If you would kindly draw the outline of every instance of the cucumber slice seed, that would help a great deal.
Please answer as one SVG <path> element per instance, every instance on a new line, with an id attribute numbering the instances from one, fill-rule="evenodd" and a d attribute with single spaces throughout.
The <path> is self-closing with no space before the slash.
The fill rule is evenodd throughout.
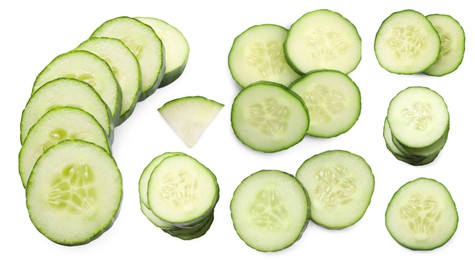
<path id="1" fill-rule="evenodd" d="M 446 187 L 442 184 L 433 179 L 425 178 L 418 178 L 403 185 L 394 195 L 388 205 L 385 216 L 386 227 L 392 237 L 400 244 L 405 247 L 415 250 L 431 250 L 442 246 L 449 241 L 456 231 L 458 224 L 458 212 L 454 201 Z"/>
<path id="2" fill-rule="evenodd" d="M 361 38 L 355 26 L 347 19 L 340 14 L 330 10 L 322 9 L 309 12 L 305 14 L 292 24 L 287 38 L 284 44 L 284 50 L 286 58 L 291 67 L 292 67 L 301 74 L 304 74 L 314 70 L 325 69 L 329 69 L 338 70 L 344 73 L 349 73 L 355 69 L 360 62 L 362 49 L 361 42 Z"/>
<path id="3" fill-rule="evenodd" d="M 228 66 L 232 76 L 236 83 L 244 88 L 253 83 L 260 81 L 269 81 L 278 83 L 287 86 L 300 76 L 288 65 L 284 55 L 283 44 L 288 34 L 288 30 L 280 26 L 272 24 L 262 24 L 250 27 L 235 38 L 228 57 Z"/>
<path id="4" fill-rule="evenodd" d="M 351 129 L 358 119 L 361 111 L 361 97 L 359 89 L 355 83 L 345 74 L 339 71 L 325 70 L 319 70 L 308 73 L 297 80 L 289 87 L 303 99 L 308 109 L 310 118 L 310 125 L 307 134 L 314 136 L 327 138 L 334 137 L 346 132 Z"/>
<path id="5" fill-rule="evenodd" d="M 299 168 L 297 172 L 296 177 L 306 189 L 309 195 L 311 206 L 311 219 L 317 224 L 327 228 L 336 229 L 345 228 L 358 222 L 364 215 L 370 203 L 374 189 L 374 176 L 370 167 L 364 159 L 360 156 L 347 151 L 337 150 L 331 150 L 315 155 L 306 160 Z"/>
<path id="6" fill-rule="evenodd" d="M 117 216 L 120 207 L 122 196 L 122 180 L 121 175 L 113 158 L 102 148 L 94 144 L 78 140 L 72 141 L 68 140 L 60 143 L 47 150 L 38 160 L 28 181 L 26 192 L 26 203 L 31 221 L 42 234 L 53 242 L 64 245 L 78 245 L 85 244 L 97 238 L 111 227 Z"/>

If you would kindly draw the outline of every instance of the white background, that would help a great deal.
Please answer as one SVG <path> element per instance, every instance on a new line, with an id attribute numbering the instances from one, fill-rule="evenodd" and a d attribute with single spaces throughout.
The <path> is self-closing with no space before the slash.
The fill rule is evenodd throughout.
<path id="1" fill-rule="evenodd" d="M 2 1 L 0 8 L 0 29 L 1 120 L 0 241 L 0 259 L 24 259 L 31 256 L 40 259 L 93 259 L 121 257 L 121 259 L 163 259 L 193 257 L 201 259 L 296 259 L 304 257 L 314 259 L 341 259 L 349 257 L 378 259 L 428 259 L 473 258 L 473 235 L 475 231 L 475 174 L 473 164 L 475 141 L 473 137 L 475 104 L 474 99 L 473 70 L 475 55 L 472 38 L 475 34 L 475 17 L 472 10 L 460 1 L 409 0 L 389 1 L 312 1 L 308 0 L 276 1 L 259 0 L 221 1 L 217 0 L 185 1 L 172 0 L 166 1 L 24 1 Z M 116 129 L 112 150 L 123 176 L 124 193 L 120 214 L 111 229 L 95 240 L 83 246 L 67 247 L 55 244 L 39 233 L 29 220 L 24 194 L 17 168 L 17 157 L 20 149 L 19 126 L 22 110 L 28 99 L 36 76 L 55 56 L 72 49 L 89 37 L 93 30 L 106 20 L 122 15 L 131 16 L 150 16 L 160 18 L 179 28 L 187 38 L 191 48 L 188 64 L 182 77 L 139 104 L 131 118 Z M 288 27 L 305 12 L 325 8 L 339 12 L 355 24 L 363 40 L 363 58 L 357 69 L 350 74 L 362 92 L 362 111 L 359 120 L 348 133 L 332 139 L 320 139 L 309 137 L 288 150 L 272 154 L 255 152 L 244 146 L 235 138 L 230 125 L 230 108 L 239 88 L 232 80 L 227 65 L 227 55 L 235 37 L 250 26 L 265 23 L 273 23 Z M 300 240 L 288 249 L 274 253 L 261 253 L 245 245 L 235 233 L 230 216 L 229 205 L 234 190 L 243 178 L 260 169 L 277 169 L 294 174 L 303 161 L 313 155 L 331 149 L 343 149 L 362 155 L 373 169 L 376 183 L 372 201 L 364 217 L 355 225 L 343 230 L 328 230 L 310 223 Z M 199 239 L 184 241 L 171 237 L 151 224 L 140 211 L 137 185 L 141 172 L 151 159 L 165 151 L 180 151 L 192 155 L 212 170 L 217 176 L 221 191 L 221 196 L 215 211 L 215 221 L 207 234 Z M 374 37 L 382 21 L 393 12 L 404 9 L 416 9 L 424 14 L 443 13 L 453 15 L 464 27 L 468 39 L 465 60 L 456 72 L 440 78 L 418 75 L 407 76 L 388 73 L 377 64 L 373 49 Z M 427 166 L 413 167 L 397 160 L 386 150 L 382 135 L 383 123 L 389 101 L 397 92 L 411 85 L 420 85 L 432 88 L 445 97 L 451 116 L 451 127 L 448 143 L 435 162 Z M 384 225 L 384 215 L 387 204 L 395 191 L 406 182 L 422 176 L 437 179 L 449 188 L 457 205 L 460 219 L 458 229 L 451 241 L 441 248 L 427 252 L 412 251 L 402 247 L 391 238 Z M 188 149 L 155 110 L 169 100 L 187 95 L 200 95 L 222 102 L 225 106 L 194 148 Z"/>

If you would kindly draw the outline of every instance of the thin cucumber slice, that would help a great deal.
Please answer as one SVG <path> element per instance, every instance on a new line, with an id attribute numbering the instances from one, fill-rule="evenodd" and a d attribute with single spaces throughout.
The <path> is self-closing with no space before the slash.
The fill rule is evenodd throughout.
<path id="1" fill-rule="evenodd" d="M 219 187 L 215 175 L 207 168 L 197 160 L 187 155 L 181 154 L 171 156 L 163 159 L 161 163 L 154 169 L 150 177 L 148 188 L 148 202 L 151 210 L 157 217 L 167 222 L 177 226 L 183 226 L 192 225 L 200 222 L 211 214 L 219 198 Z"/>
<path id="2" fill-rule="evenodd" d="M 374 176 L 370 167 L 364 159 L 360 156 L 347 151 L 337 150 L 331 150 L 315 155 L 306 160 L 299 168 L 296 174 L 296 178 L 301 182 L 308 192 L 311 204 L 311 219 L 317 224 L 330 229 L 341 229 L 352 225 L 359 221 L 364 215 L 370 203 L 374 189 Z"/>
<path id="3" fill-rule="evenodd" d="M 176 227 L 169 223 L 157 217 L 145 204 L 146 203 L 141 202 L 140 205 L 142 213 L 145 215 L 148 220 L 156 226 L 162 229 L 163 230 L 172 230 L 176 229 Z"/>
<path id="4" fill-rule="evenodd" d="M 176 234 L 176 232 L 172 230 L 168 231 L 164 231 L 175 237 L 179 238 L 183 240 L 190 240 L 195 239 L 201 237 L 207 233 L 211 226 L 214 220 L 214 214 L 212 214 L 201 227 L 193 232 L 190 232 L 186 234 Z"/>
<path id="5" fill-rule="evenodd" d="M 307 193 L 298 180 L 291 175 L 282 171 L 272 170 L 263 170 L 252 174 L 243 180 L 239 185 L 234 192 L 230 206 L 232 219 L 234 228 L 241 239 L 249 246 L 259 251 L 265 252 L 282 250 L 292 245 L 300 238 L 308 223 L 310 211 L 310 202 L 308 199 Z"/>
<path id="6" fill-rule="evenodd" d="M 458 212 L 450 193 L 444 185 L 433 179 L 423 178 L 419 178 L 403 185 L 394 195 L 388 205 L 385 216 L 386 227 L 392 237 L 400 244 L 405 247 L 415 250 L 431 250 L 439 247 L 447 243 L 456 231 L 458 224 Z"/>
<path id="7" fill-rule="evenodd" d="M 213 100 L 200 96 L 188 96 L 169 101 L 159 108 L 158 111 L 168 124 L 188 147 L 193 147 L 199 140 L 202 135 L 220 111 L 224 105 Z"/>
<path id="8" fill-rule="evenodd" d="M 443 98 L 436 92 L 426 87 L 415 86 L 409 87 L 397 94 L 390 102 L 388 110 L 387 119 L 393 136 L 402 146 L 413 148 L 422 148 L 431 146 L 444 136 L 449 126 L 449 114 L 447 106 Z"/>
<path id="9" fill-rule="evenodd" d="M 231 112 L 231 122 L 234 133 L 239 140 L 245 145 L 255 150 L 265 152 L 275 152 L 287 149 L 301 141 L 305 136 L 309 126 L 309 117 L 307 108 L 299 96 L 285 86 L 276 83 L 268 82 L 259 82 L 250 85 L 241 91 L 234 100 Z"/>
<path id="10" fill-rule="evenodd" d="M 440 50 L 440 39 L 438 33 L 426 17 L 417 11 L 411 10 L 403 10 L 401 11 L 392 13 L 389 17 L 384 20 L 377 33 L 375 39 L 374 48 L 377 59 L 380 65 L 389 72 L 400 74 L 413 74 L 423 72 L 433 64 L 437 60 Z"/>
<path id="11" fill-rule="evenodd" d="M 76 49 L 81 50 L 85 50 L 95 54 L 107 62 L 119 84 L 121 90 L 122 96 L 121 110 L 118 122 L 115 125 L 119 125 L 125 121 L 132 113 L 135 107 L 141 93 L 141 75 L 139 63 L 132 52 L 119 40 L 111 38 L 101 37 L 103 38 L 91 38 L 80 44 Z"/>
<path id="12" fill-rule="evenodd" d="M 340 14 L 330 10 L 322 9 L 309 12 L 305 14 L 292 24 L 287 38 L 284 45 L 285 56 L 290 65 L 297 71 L 304 74 L 314 70 L 325 69 L 339 70 L 344 73 L 349 73 L 357 67 L 361 59 L 361 55 L 362 49 L 360 36 L 355 26 L 347 19 Z"/>
<path id="13" fill-rule="evenodd" d="M 189 45 L 183 33 L 175 27 L 164 21 L 153 17 L 136 17 L 136 19 L 152 27 L 156 34 L 161 40 L 165 50 L 165 63 L 166 63 L 164 75 L 159 87 L 163 87 L 168 85 L 180 77 L 186 66 L 189 54 Z"/>
<path id="14" fill-rule="evenodd" d="M 80 108 L 89 113 L 98 121 L 108 136 L 111 143 L 113 139 L 112 122 L 112 118 L 107 106 L 93 87 L 86 83 L 75 79 L 65 78 L 60 78 L 49 82 L 44 85 L 32 94 L 23 111 L 20 126 L 20 136 L 22 145 L 30 129 L 45 113 L 54 108 L 65 106 Z"/>
<path id="15" fill-rule="evenodd" d="M 165 69 L 165 58 L 163 45 L 160 39 L 151 27 L 133 18 L 123 16 L 111 19 L 105 22 L 94 31 L 91 37 L 106 37 L 119 39 L 130 49 L 137 59 L 140 65 L 142 82 L 141 89 L 142 93 L 139 100 L 143 100 L 155 92 L 162 80 Z"/>
<path id="16" fill-rule="evenodd" d="M 361 97 L 359 89 L 355 83 L 345 74 L 339 71 L 329 70 L 321 70 L 308 73 L 291 84 L 290 88 L 302 98 L 309 111 L 310 125 L 307 134 L 314 136 L 327 138 L 334 137 L 346 132 L 351 129 L 358 119 L 361 111 Z"/>
<path id="17" fill-rule="evenodd" d="M 435 76 L 441 76 L 446 75 L 456 70 L 462 62 L 465 50 L 465 34 L 461 25 L 452 16 L 441 14 L 433 14 L 427 16 L 427 18 L 435 28 L 441 40 L 441 50 L 438 58 L 434 64 L 424 71 L 425 74 Z"/>
<path id="18" fill-rule="evenodd" d="M 52 146 L 66 139 L 77 139 L 91 142 L 97 144 L 110 153 L 109 143 L 106 135 L 104 131 L 97 121 L 88 113 L 78 108 L 64 107 L 59 107 L 46 112 L 31 129 L 21 148 L 19 155 L 19 170 L 23 185 L 26 187 L 29 177 L 34 165 L 39 157 L 48 149 Z"/>
<path id="19" fill-rule="evenodd" d="M 253 83 L 260 81 L 269 81 L 279 83 L 287 86 L 300 76 L 288 65 L 284 55 L 283 44 L 288 34 L 288 30 L 280 26 L 272 24 L 263 24 L 250 27 L 235 38 L 228 56 L 228 66 L 232 76 L 236 83 L 244 88 Z"/>
<path id="20" fill-rule="evenodd" d="M 439 152 L 443 149 L 448 139 L 449 129 L 450 128 L 447 128 L 442 137 L 431 145 L 426 147 L 418 148 L 416 148 L 410 147 L 401 143 L 396 139 L 393 136 L 393 142 L 403 151 L 410 155 L 419 156 L 425 157 Z"/>
<path id="21" fill-rule="evenodd" d="M 109 108 L 114 124 L 118 121 L 120 113 L 122 94 L 119 86 L 108 64 L 96 55 L 90 52 L 81 50 L 74 50 L 58 56 L 44 68 L 36 78 L 33 88 L 33 92 L 37 91 L 40 88 L 46 83 L 55 79 L 64 77 L 77 79 L 85 82 L 91 85 L 98 93 Z"/>
<path id="22" fill-rule="evenodd" d="M 26 192 L 26 203 L 31 221 L 38 230 L 46 237 L 52 241 L 64 245 L 79 245 L 87 243 L 97 238 L 112 226 L 118 214 L 122 197 L 122 177 L 115 161 L 107 151 L 95 144 L 83 141 L 76 140 L 74 141 L 64 141 L 47 150 L 38 160 L 28 181 Z"/>

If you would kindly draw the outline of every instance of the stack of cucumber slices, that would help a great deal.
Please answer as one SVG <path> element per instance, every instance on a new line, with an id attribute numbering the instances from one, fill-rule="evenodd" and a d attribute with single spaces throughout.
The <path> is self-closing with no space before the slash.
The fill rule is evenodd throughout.
<path id="1" fill-rule="evenodd" d="M 122 197 L 122 178 L 111 151 L 114 127 L 123 123 L 132 113 L 138 101 L 150 96 L 158 87 L 168 85 L 180 76 L 187 62 L 189 49 L 187 41 L 178 29 L 161 20 L 154 18 L 140 18 L 118 17 L 103 23 L 92 33 L 91 37 L 83 42 L 76 48 L 53 59 L 39 74 L 34 83 L 32 94 L 23 110 L 20 127 L 20 138 L 22 146 L 19 155 L 19 170 L 22 183 L 26 190 L 26 200 L 30 218 L 36 228 L 50 240 L 63 245 L 79 245 L 87 243 L 98 237 L 112 225 L 118 213 Z"/>
<path id="2" fill-rule="evenodd" d="M 443 98 L 436 92 L 426 87 L 415 86 L 409 87 L 397 94 L 391 101 L 389 105 L 388 112 L 384 125 L 383 135 L 388 149 L 396 158 L 412 165 L 422 165 L 430 163 L 435 159 L 443 148 L 447 140 L 449 131 L 450 119 L 447 106 Z"/>
<path id="3" fill-rule="evenodd" d="M 189 240 L 201 237 L 209 230 L 214 218 L 214 210 L 219 198 L 219 186 L 215 175 L 207 168 L 193 157 L 179 152 L 166 152 L 156 157 L 147 165 L 142 174 L 139 181 L 139 189 L 141 208 L 144 215 L 155 225 L 160 228 L 165 232 L 175 237 L 185 240 Z"/>
<path id="4" fill-rule="evenodd" d="M 433 14 L 426 16 L 414 10 L 403 10 L 392 14 L 382 23 L 376 36 L 374 48 L 379 64 L 385 69 L 390 72 L 400 74 L 411 74 L 422 73 L 434 76 L 442 76 L 450 73 L 456 70 L 462 62 L 464 56 L 465 46 L 465 36 L 463 28 L 453 17 L 443 14 Z"/>
<path id="5" fill-rule="evenodd" d="M 232 77 L 242 90 L 234 100 L 231 118 L 233 130 L 237 138 L 245 145 L 255 150 L 265 152 L 275 152 L 287 149 L 301 141 L 307 134 L 316 137 L 329 138 L 337 136 L 348 131 L 358 120 L 361 109 L 361 98 L 359 89 L 347 74 L 356 68 L 361 58 L 361 39 L 354 25 L 338 13 L 324 9 L 307 12 L 293 24 L 289 30 L 278 25 L 266 24 L 252 26 L 235 38 L 228 57 L 228 64 Z"/>

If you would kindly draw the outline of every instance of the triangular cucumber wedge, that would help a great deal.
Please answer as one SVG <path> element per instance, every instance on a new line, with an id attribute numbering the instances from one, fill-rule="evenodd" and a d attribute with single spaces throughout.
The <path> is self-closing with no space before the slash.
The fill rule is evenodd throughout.
<path id="1" fill-rule="evenodd" d="M 194 146 L 198 141 L 203 133 L 214 119 L 224 105 L 213 100 L 211 100 L 201 96 L 189 96 L 181 98 L 175 99 L 168 102 L 158 109 L 158 111 L 169 125 L 184 142 L 190 148 Z"/>

